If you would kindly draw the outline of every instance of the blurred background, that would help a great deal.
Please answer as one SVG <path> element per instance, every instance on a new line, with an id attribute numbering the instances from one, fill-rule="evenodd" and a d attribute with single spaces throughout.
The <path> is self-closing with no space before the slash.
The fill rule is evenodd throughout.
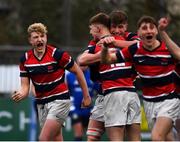
<path id="1" fill-rule="evenodd" d="M 104 12 L 108 14 L 113 10 L 118 9 L 123 10 L 128 14 L 129 22 L 128 20 L 129 27 L 128 31 L 136 32 L 136 24 L 139 18 L 143 15 L 149 15 L 158 20 L 162 16 L 171 16 L 171 23 L 168 29 L 168 32 L 172 38 L 177 43 L 179 43 L 180 31 L 178 29 L 180 26 L 180 0 L 0 0 L 0 140 L 36 140 L 38 129 L 35 116 L 32 105 L 33 105 L 33 98 L 31 97 L 19 104 L 14 103 L 10 100 L 10 96 L 14 90 L 16 90 L 19 86 L 19 73 L 18 68 L 19 58 L 22 54 L 22 53 L 30 48 L 27 39 L 27 27 L 34 22 L 43 22 L 48 28 L 48 39 L 50 44 L 53 44 L 62 49 L 69 51 L 74 58 L 86 48 L 89 40 L 91 39 L 89 33 L 88 20 L 94 15 L 99 12 Z M 71 140 L 71 127 L 69 121 L 64 131 L 66 133 L 65 140 Z M 142 126 L 143 131 L 148 131 L 147 124 L 143 123 Z M 146 137 L 146 133 L 143 136 L 144 139 Z M 149 137 L 149 133 L 147 133 L 147 137 Z"/>

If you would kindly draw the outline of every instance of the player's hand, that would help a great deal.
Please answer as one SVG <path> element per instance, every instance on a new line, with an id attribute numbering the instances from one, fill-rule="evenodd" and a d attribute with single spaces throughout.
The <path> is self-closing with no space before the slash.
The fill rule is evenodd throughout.
<path id="1" fill-rule="evenodd" d="M 110 44 L 115 42 L 115 38 L 112 36 L 108 36 L 102 39 L 103 41 L 103 43 Z"/>
<path id="2" fill-rule="evenodd" d="M 161 18 L 158 23 L 158 29 L 161 31 L 165 30 L 169 24 L 170 20 L 169 18 Z"/>
<path id="3" fill-rule="evenodd" d="M 24 95 L 19 91 L 14 91 L 13 95 L 11 97 L 13 101 L 17 102 L 21 101 L 24 97 Z"/>
<path id="4" fill-rule="evenodd" d="M 86 108 L 91 106 L 91 98 L 88 94 L 88 96 L 83 98 L 81 106 L 81 108 Z"/>
<path id="5" fill-rule="evenodd" d="M 100 46 L 101 47 L 103 46 L 101 45 L 108 44 L 106 45 L 113 44 L 115 42 L 115 38 L 113 36 L 109 36 L 104 38 L 102 38 L 99 42 L 98 41 L 96 45 Z"/>

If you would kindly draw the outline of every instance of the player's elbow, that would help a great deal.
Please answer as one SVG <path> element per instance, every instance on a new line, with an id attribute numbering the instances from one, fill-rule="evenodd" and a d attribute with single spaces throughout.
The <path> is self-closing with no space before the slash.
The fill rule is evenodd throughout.
<path id="1" fill-rule="evenodd" d="M 80 66 L 84 66 L 85 64 L 85 57 L 79 56 L 77 59 L 77 64 Z"/>

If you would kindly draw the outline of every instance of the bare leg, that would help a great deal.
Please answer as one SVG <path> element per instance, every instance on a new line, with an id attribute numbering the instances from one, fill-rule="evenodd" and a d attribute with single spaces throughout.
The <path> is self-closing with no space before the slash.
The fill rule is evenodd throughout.
<path id="1" fill-rule="evenodd" d="M 51 119 L 47 119 L 45 122 L 45 123 L 41 131 L 39 138 L 40 141 L 46 141 L 53 140 L 57 138 L 59 138 L 61 142 L 62 138 L 62 132 L 61 128 L 62 130 L 62 126 L 58 121 Z"/>
<path id="2" fill-rule="evenodd" d="M 170 133 L 173 125 L 173 123 L 171 119 L 166 117 L 158 117 L 152 130 L 152 140 L 155 141 L 164 141 L 166 140 L 166 136 Z"/>
<path id="3" fill-rule="evenodd" d="M 180 119 L 177 119 L 176 122 L 175 126 L 177 131 L 177 135 L 178 139 L 176 139 L 180 141 Z"/>
<path id="4" fill-rule="evenodd" d="M 87 133 L 87 141 L 100 141 L 101 137 L 104 132 L 105 128 L 104 127 L 104 122 L 94 120 L 90 119 L 89 121 Z"/>
<path id="5" fill-rule="evenodd" d="M 168 141 L 174 141 L 175 140 L 174 135 L 172 129 L 167 135 L 165 140 Z"/>
<path id="6" fill-rule="evenodd" d="M 131 141 L 140 141 L 141 139 L 141 137 L 140 132 L 141 134 L 140 124 L 136 123 L 135 123 L 131 125 L 126 125 L 126 130 L 127 134 L 126 132 L 127 135 L 126 135 L 128 139 L 126 140 Z"/>
<path id="7" fill-rule="evenodd" d="M 75 140 L 79 140 L 78 141 L 82 140 L 83 134 L 83 127 L 81 122 L 77 122 L 79 123 L 75 123 L 73 126 L 74 134 Z"/>
<path id="8" fill-rule="evenodd" d="M 126 127 L 122 126 L 115 126 L 113 127 L 107 127 L 106 129 L 108 136 L 109 140 L 112 141 L 123 141 L 124 139 L 124 128 Z"/>
<path id="9" fill-rule="evenodd" d="M 63 141 L 62 128 L 60 131 L 62 132 L 58 134 L 54 139 L 54 141 Z"/>

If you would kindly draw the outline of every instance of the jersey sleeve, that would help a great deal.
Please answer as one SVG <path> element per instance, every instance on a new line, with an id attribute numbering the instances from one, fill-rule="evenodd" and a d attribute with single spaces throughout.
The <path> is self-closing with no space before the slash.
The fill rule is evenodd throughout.
<path id="1" fill-rule="evenodd" d="M 95 50 L 96 46 L 90 46 L 92 47 L 88 47 L 87 51 L 88 49 L 88 53 L 94 54 L 95 52 Z"/>
<path id="2" fill-rule="evenodd" d="M 123 55 L 121 50 L 117 50 L 116 53 L 117 61 L 120 62 L 120 63 L 125 61 L 125 59 Z"/>
<path id="3" fill-rule="evenodd" d="M 88 50 L 88 53 L 92 53 L 93 54 L 95 50 L 96 44 L 97 43 L 93 40 L 91 40 L 88 45 L 87 49 L 85 50 Z"/>
<path id="4" fill-rule="evenodd" d="M 20 68 L 20 77 L 28 77 L 28 73 L 25 66 L 26 57 L 27 53 L 25 53 L 20 59 L 19 70 Z"/>
<path id="5" fill-rule="evenodd" d="M 118 50 L 116 53 L 117 59 L 119 62 L 130 61 L 132 61 L 132 59 L 137 49 L 136 46 L 136 44 L 134 44 L 130 46 L 122 49 L 123 50 Z"/>
<path id="6" fill-rule="evenodd" d="M 94 63 L 90 65 L 89 64 L 90 74 L 90 78 L 93 82 L 100 81 L 99 66 L 99 62 L 95 62 L 97 63 Z M 92 40 L 92 42 L 91 40 L 86 51 L 87 52 L 91 54 L 95 54 L 96 52 L 97 47 L 95 41 Z"/>
<path id="7" fill-rule="evenodd" d="M 140 40 L 139 36 L 135 33 L 134 33 L 128 32 L 130 33 L 126 33 L 126 39 L 127 41 Z"/>
<path id="8" fill-rule="evenodd" d="M 62 50 L 58 49 L 55 51 L 54 57 L 58 63 L 59 66 L 66 69 L 70 69 L 74 64 L 74 60 L 73 59 L 69 54 L 69 53 L 65 51 L 60 51 Z"/>

